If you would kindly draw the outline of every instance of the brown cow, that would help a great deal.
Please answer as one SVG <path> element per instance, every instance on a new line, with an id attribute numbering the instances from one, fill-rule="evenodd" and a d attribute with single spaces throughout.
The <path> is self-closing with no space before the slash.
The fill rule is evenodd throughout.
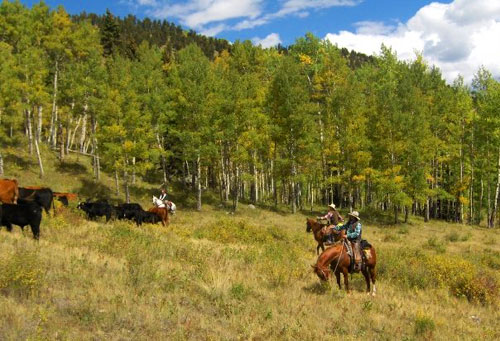
<path id="1" fill-rule="evenodd" d="M 19 197 L 19 192 L 18 183 L 16 179 L 0 179 L 0 202 L 8 204 L 17 204 L 17 200 Z"/>
<path id="2" fill-rule="evenodd" d="M 151 207 L 148 211 L 156 214 L 161 219 L 163 226 L 165 226 L 169 224 L 169 220 L 168 211 L 166 208 L 154 207 L 152 209 Z"/>
<path id="3" fill-rule="evenodd" d="M 66 197 L 68 201 L 76 201 L 78 199 L 78 195 L 74 193 L 67 193 L 55 192 L 53 193 L 54 197 L 58 197 L 58 198 L 62 197 Z"/>

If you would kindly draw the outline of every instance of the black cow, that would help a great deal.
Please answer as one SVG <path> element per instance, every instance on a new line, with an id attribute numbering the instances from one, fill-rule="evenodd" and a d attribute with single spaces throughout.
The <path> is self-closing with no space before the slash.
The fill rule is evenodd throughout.
<path id="1" fill-rule="evenodd" d="M 125 203 L 119 205 L 115 207 L 116 214 L 118 219 L 122 219 L 135 220 L 136 215 L 139 213 L 144 211 L 140 205 L 141 204 L 133 203 Z"/>
<path id="2" fill-rule="evenodd" d="M 93 220 L 99 217 L 106 216 L 106 222 L 108 222 L 113 214 L 114 210 L 110 204 L 102 202 L 97 202 L 93 203 L 89 202 L 83 202 L 79 203 L 77 207 L 85 212 L 89 220 Z"/>
<path id="3" fill-rule="evenodd" d="M 137 225 L 142 225 L 142 223 L 148 223 L 155 224 L 162 221 L 160 217 L 155 213 L 146 211 L 139 211 L 141 212 L 136 212 L 134 219 Z"/>
<path id="4" fill-rule="evenodd" d="M 63 206 L 67 207 L 69 206 L 69 202 L 67 197 L 65 196 L 59 196 L 58 195 L 57 200 L 62 203 Z"/>
<path id="5" fill-rule="evenodd" d="M 30 226 L 35 239 L 39 239 L 40 233 L 40 225 L 42 217 L 42 212 L 40 207 L 37 203 L 30 201 L 19 199 L 17 205 L 13 204 L 3 204 L 1 207 L 1 225 L 6 226 L 9 233 L 12 229 L 12 225 L 19 225 L 24 231 L 24 227 L 28 225 Z"/>
<path id="6" fill-rule="evenodd" d="M 19 187 L 19 198 L 22 199 L 36 202 L 39 206 L 43 208 L 48 214 L 50 209 L 53 205 L 53 196 L 54 198 L 53 191 L 49 188 L 27 188 Z"/>

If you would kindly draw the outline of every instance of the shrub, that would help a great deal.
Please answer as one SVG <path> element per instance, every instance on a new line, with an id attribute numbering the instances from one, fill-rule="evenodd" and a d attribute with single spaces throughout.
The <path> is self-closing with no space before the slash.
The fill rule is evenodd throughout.
<path id="1" fill-rule="evenodd" d="M 445 242 L 441 242 L 434 236 L 432 237 L 430 237 L 427 242 L 427 243 L 426 247 L 432 249 L 438 253 L 445 253 L 446 251 L 446 247 L 444 243 Z"/>
<path id="2" fill-rule="evenodd" d="M 379 275 L 384 276 L 390 275 L 390 280 L 394 281 L 402 287 L 424 289 L 431 289 L 436 287 L 447 288 L 453 296 L 466 298 L 468 301 L 489 304 L 498 300 L 500 284 L 498 276 L 493 272 L 470 262 L 458 256 L 444 255 L 432 255 L 426 254 L 416 249 L 400 249 L 398 250 L 393 250 L 384 253 L 384 257 L 379 264 Z"/>
<path id="3" fill-rule="evenodd" d="M 386 234 L 383 239 L 384 242 L 396 242 L 400 241 L 400 237 L 394 234 L 395 233 L 389 233 L 391 234 Z"/>
<path id="4" fill-rule="evenodd" d="M 398 231 L 398 233 L 404 235 L 409 234 L 409 228 L 406 226 L 402 226 Z"/>
<path id="5" fill-rule="evenodd" d="M 426 335 L 424 334 L 430 335 L 435 329 L 435 324 L 433 319 L 429 316 L 422 313 L 417 313 L 417 315 L 415 319 L 415 334 L 420 335 Z"/>
<path id="6" fill-rule="evenodd" d="M 24 250 L 16 250 L 16 252 L 4 258 L 0 258 L 0 287 L 0 291 L 8 295 L 14 295 L 26 297 L 32 296 L 38 294 L 41 286 L 43 282 L 44 274 L 43 264 L 41 263 L 37 252 Z"/>
<path id="7" fill-rule="evenodd" d="M 460 240 L 460 236 L 455 230 L 447 235 L 446 236 L 446 240 L 450 241 L 451 242 L 456 242 Z"/>

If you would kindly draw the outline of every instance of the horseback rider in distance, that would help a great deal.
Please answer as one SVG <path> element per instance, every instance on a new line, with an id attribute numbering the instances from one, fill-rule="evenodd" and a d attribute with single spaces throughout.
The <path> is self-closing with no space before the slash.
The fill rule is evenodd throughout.
<path id="1" fill-rule="evenodd" d="M 162 188 L 161 190 L 161 194 L 160 194 L 159 198 L 166 206 L 167 202 L 167 194 L 165 188 Z"/>
<path id="2" fill-rule="evenodd" d="M 328 225 L 330 225 L 334 224 L 335 217 L 337 217 L 337 220 L 340 222 L 344 222 L 344 220 L 337 210 L 335 204 L 332 204 L 328 205 L 328 211 L 324 216 L 320 216 L 316 218 L 319 219 L 325 219 L 328 221 Z"/>
<path id="3" fill-rule="evenodd" d="M 340 225 L 334 228 L 338 231 L 342 230 L 346 230 L 346 236 L 351 245 L 354 257 L 354 271 L 361 271 L 361 255 L 360 244 L 361 240 L 362 228 L 360 221 L 359 212 L 353 211 L 354 212 L 348 213 L 349 219 L 344 225 Z"/>

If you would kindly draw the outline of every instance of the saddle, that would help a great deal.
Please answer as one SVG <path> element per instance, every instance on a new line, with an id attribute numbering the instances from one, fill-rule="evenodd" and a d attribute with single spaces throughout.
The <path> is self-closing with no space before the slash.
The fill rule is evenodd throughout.
<path id="1" fill-rule="evenodd" d="M 370 249 L 371 248 L 371 244 L 366 240 L 362 239 L 359 243 L 360 243 L 361 263 L 361 270 L 364 269 L 367 258 L 368 260 L 371 256 Z M 346 240 L 344 242 L 346 246 L 347 250 L 347 254 L 349 255 L 350 259 L 349 273 L 358 272 L 356 271 L 355 270 L 355 260 L 353 248 L 352 249 L 351 243 Z"/>

